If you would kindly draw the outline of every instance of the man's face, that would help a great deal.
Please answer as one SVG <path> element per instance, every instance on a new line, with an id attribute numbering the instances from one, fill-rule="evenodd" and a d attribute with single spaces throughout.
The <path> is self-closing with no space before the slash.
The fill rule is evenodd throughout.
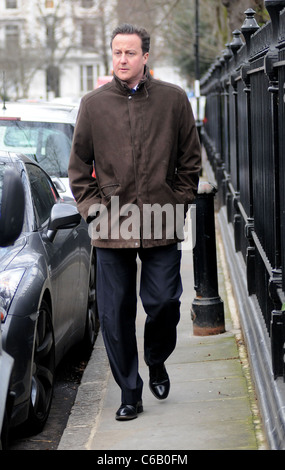
<path id="1" fill-rule="evenodd" d="M 141 40 L 139 36 L 135 34 L 117 34 L 113 40 L 112 45 L 113 67 L 114 72 L 118 78 L 126 82 L 130 88 L 134 87 L 139 82 L 143 75 L 144 71 L 144 66 L 147 62 L 149 53 L 143 54 L 142 49 Z"/>

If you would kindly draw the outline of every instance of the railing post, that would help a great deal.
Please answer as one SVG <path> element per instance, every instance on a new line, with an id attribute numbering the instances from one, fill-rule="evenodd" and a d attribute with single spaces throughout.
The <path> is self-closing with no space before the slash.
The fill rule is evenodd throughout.
<path id="1" fill-rule="evenodd" d="M 272 367 L 275 380 L 280 376 L 283 377 L 283 381 L 285 382 L 285 373 L 284 348 L 285 326 L 285 312 L 273 310 L 271 314 L 271 341 L 272 363 Z"/>
<path id="2" fill-rule="evenodd" d="M 279 36 L 280 14 L 281 10 L 285 7 L 285 0 L 265 0 L 265 5 L 270 15 L 272 27 L 272 41 L 268 51 L 264 59 L 264 68 L 269 80 L 269 86 L 268 90 L 271 94 L 271 100 L 272 144 L 273 166 L 274 176 L 273 199 L 274 203 L 273 207 L 274 213 L 274 244 L 275 254 L 274 265 L 268 287 L 270 296 L 275 308 L 271 313 L 270 331 L 272 358 L 272 366 L 275 379 L 279 376 L 283 376 L 285 382 L 284 348 L 285 340 L 285 332 L 284 311 L 279 310 L 282 306 L 278 291 L 281 291 L 282 284 L 281 251 L 281 228 L 280 193 L 281 195 L 279 178 L 280 166 L 279 143 L 279 91 L 278 70 L 276 66 L 279 58 L 279 52 L 277 47 Z"/>
<path id="3" fill-rule="evenodd" d="M 200 182 L 196 202 L 196 242 L 193 250 L 194 276 L 196 296 L 192 304 L 191 315 L 193 323 L 193 334 L 199 336 L 215 335 L 225 332 L 224 309 L 223 302 L 219 296 L 218 291 L 217 259 L 216 254 L 215 220 L 214 211 L 214 197 L 217 189 L 211 183 Z"/>
<path id="4" fill-rule="evenodd" d="M 241 77 L 245 86 L 244 91 L 246 93 L 247 113 L 248 146 L 248 165 L 249 185 L 248 189 L 249 193 L 249 211 L 244 231 L 244 234 L 248 244 L 246 251 L 246 266 L 247 280 L 248 294 L 251 295 L 255 293 L 255 247 L 252 238 L 252 232 L 254 228 L 253 197 L 253 179 L 252 146 L 253 148 L 252 139 L 251 98 L 251 83 L 249 71 L 250 69 L 250 62 L 251 38 L 254 33 L 260 29 L 254 17 L 255 13 L 253 9 L 250 8 L 245 11 L 246 18 L 241 28 L 241 31 L 246 41 L 247 55 L 247 59 L 241 68 Z"/>

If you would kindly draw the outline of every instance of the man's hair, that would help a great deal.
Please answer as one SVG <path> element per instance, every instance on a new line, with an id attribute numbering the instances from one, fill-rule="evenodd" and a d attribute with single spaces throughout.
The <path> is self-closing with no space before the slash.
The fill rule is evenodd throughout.
<path id="1" fill-rule="evenodd" d="M 111 37 L 111 42 L 110 44 L 112 49 L 112 42 L 116 35 L 121 34 L 135 34 L 139 36 L 141 40 L 142 44 L 142 48 L 143 54 L 149 52 L 150 46 L 150 36 L 147 31 L 143 28 L 139 28 L 130 24 L 125 23 L 118 27 L 114 29 L 114 30 Z"/>

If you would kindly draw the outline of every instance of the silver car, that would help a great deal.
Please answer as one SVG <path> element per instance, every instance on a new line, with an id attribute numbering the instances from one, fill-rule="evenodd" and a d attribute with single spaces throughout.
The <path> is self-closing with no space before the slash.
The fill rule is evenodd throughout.
<path id="1" fill-rule="evenodd" d="M 60 197 L 50 177 L 35 161 L 25 156 L 0 152 L 0 173 L 6 168 L 11 168 L 21 176 L 25 194 L 25 214 L 22 233 L 13 245 L 0 248 L 0 307 L 3 348 L 14 360 L 11 388 L 14 395 L 14 404 L 10 423 L 13 427 L 23 423 L 27 424 L 33 433 L 41 431 L 48 417 L 52 399 L 55 368 L 63 356 L 73 345 L 81 342 L 91 352 L 97 332 L 97 321 L 95 291 L 95 255 L 91 246 L 87 225 L 78 213 L 74 201 L 64 202 Z"/>
<path id="2" fill-rule="evenodd" d="M 78 105 L 70 105 L 56 104 L 45 102 L 25 102 L 8 102 L 4 104 L 0 110 L 0 150 L 4 150 L 18 153 L 22 153 L 31 157 L 36 160 L 39 164 L 51 177 L 61 197 L 73 197 L 69 185 L 67 171 L 72 140 L 78 109 Z"/>

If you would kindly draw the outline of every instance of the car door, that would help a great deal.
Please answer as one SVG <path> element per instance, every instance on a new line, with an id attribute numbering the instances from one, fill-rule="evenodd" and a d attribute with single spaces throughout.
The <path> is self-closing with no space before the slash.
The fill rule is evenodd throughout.
<path id="1" fill-rule="evenodd" d="M 58 349 L 68 349 L 72 342 L 71 333 L 73 329 L 73 324 L 77 310 L 78 288 L 80 268 L 80 256 L 78 229 L 76 228 L 59 230 L 52 242 L 45 236 L 48 222 L 52 208 L 55 203 L 61 203 L 55 188 L 51 180 L 43 170 L 37 166 L 32 164 L 26 165 L 29 176 L 33 201 L 37 218 L 40 236 L 46 255 L 46 262 L 50 280 L 52 301 L 52 311 L 56 345 Z"/>

